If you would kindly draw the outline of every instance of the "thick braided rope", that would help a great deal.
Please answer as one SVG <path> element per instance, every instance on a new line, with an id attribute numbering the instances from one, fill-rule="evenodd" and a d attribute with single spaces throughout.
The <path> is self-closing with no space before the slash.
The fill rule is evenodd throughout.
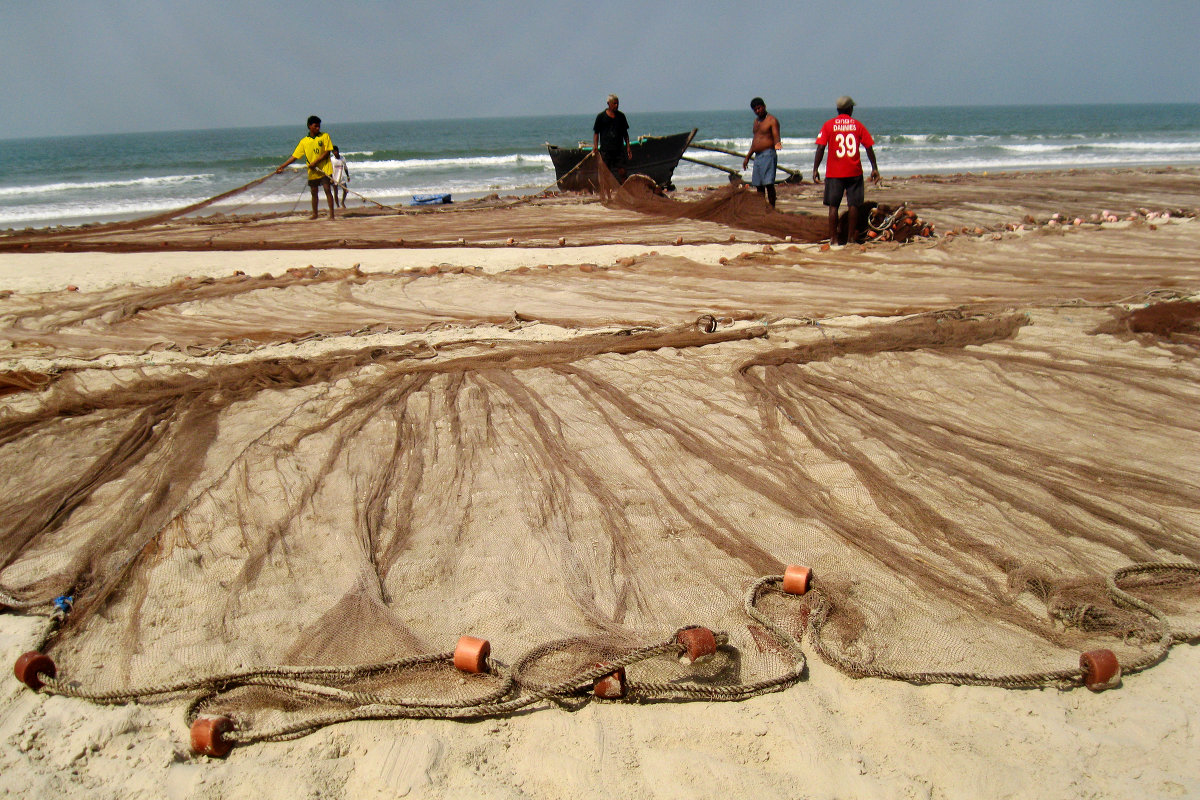
<path id="1" fill-rule="evenodd" d="M 375 664 L 344 667 L 290 667 L 284 666 L 254 669 L 206 677 L 198 679 L 110 692 L 95 692 L 46 675 L 39 675 L 49 693 L 109 704 L 118 704 L 146 698 L 183 692 L 231 688 L 246 683 L 276 680 L 334 679 L 346 682 L 389 672 L 435 663 L 453 661 L 453 652 L 409 657 Z"/>
<path id="2" fill-rule="evenodd" d="M 1083 677 L 1082 668 L 1009 675 L 989 675 L 972 672 L 915 672 L 896 670 L 868 665 L 850 658 L 831 649 L 827 646 L 822 635 L 824 625 L 828 619 L 832 606 L 827 596 L 817 588 L 810 591 L 815 597 L 809 622 L 810 640 L 814 648 L 823 659 L 844 673 L 853 677 L 873 677 L 917 683 L 945 683 L 957 685 L 997 686 L 1007 688 L 1036 688 L 1051 685 L 1067 686 L 1081 684 Z"/>
<path id="3" fill-rule="evenodd" d="M 1200 638 L 1200 630 L 1173 632 L 1169 619 L 1162 611 L 1121 589 L 1117 584 L 1121 579 L 1138 574 L 1151 574 L 1159 572 L 1189 572 L 1200 576 L 1200 565 L 1181 563 L 1149 563 L 1132 565 L 1117 569 L 1108 576 L 1106 581 L 1108 593 L 1115 603 L 1135 609 L 1151 616 L 1159 622 L 1161 629 L 1157 652 L 1149 653 L 1127 664 L 1122 664 L 1122 672 L 1129 673 L 1143 670 L 1161 661 L 1175 642 Z"/>
<path id="4" fill-rule="evenodd" d="M 41 673 L 44 692 L 111 704 L 191 691 L 199 693 L 189 704 L 185 715 L 189 725 L 202 713 L 204 707 L 238 686 L 260 686 L 320 700 L 345 703 L 351 706 L 266 730 L 251 730 L 235 726 L 225 738 L 236 743 L 298 738 L 325 726 L 351 720 L 411 718 L 474 719 L 511 713 L 547 699 L 566 698 L 593 684 L 597 679 L 639 662 L 668 655 L 681 656 L 686 648 L 673 637 L 668 641 L 635 649 L 544 687 L 519 679 L 526 666 L 562 646 L 545 644 L 526 653 L 509 672 L 501 663 L 488 659 L 490 674 L 499 677 L 499 686 L 483 696 L 448 701 L 426 698 L 399 700 L 375 693 L 344 690 L 335 685 L 400 670 L 453 662 L 453 652 L 410 657 L 375 664 L 346 667 L 278 667 L 255 669 L 125 691 L 93 692 Z M 1026 688 L 1079 686 L 1086 675 L 1082 668 L 1004 675 L 969 672 L 911 672 L 871 666 L 837 653 L 825 644 L 822 633 L 832 608 L 829 598 L 815 587 L 808 626 L 813 647 L 822 658 L 846 674 L 856 677 L 875 677 L 912 682 Z M 802 679 L 807 663 L 799 642 L 756 607 L 763 591 L 777 591 L 783 576 L 767 576 L 754 583 L 744 599 L 744 610 L 787 650 L 796 663 L 786 673 L 756 682 L 731 685 L 706 685 L 695 683 L 628 683 L 626 698 L 638 701 L 673 699 L 737 700 L 784 689 Z M 1107 589 L 1114 602 L 1149 615 L 1159 623 L 1161 633 L 1154 651 L 1121 666 L 1125 674 L 1141 671 L 1160 661 L 1175 642 L 1200 638 L 1200 631 L 1173 631 L 1165 613 L 1121 589 L 1118 583 L 1129 576 L 1166 572 L 1200 573 L 1200 566 L 1189 563 L 1143 563 L 1120 568 L 1107 576 Z M 728 645 L 728 635 L 716 634 L 718 646 Z"/>
<path id="5" fill-rule="evenodd" d="M 539 686 L 520 678 L 529 664 L 557 649 L 553 644 L 541 646 L 528 652 L 514 664 L 512 674 L 525 693 L 504 702 L 497 697 L 453 703 L 396 702 L 376 695 L 347 692 L 277 679 L 255 680 L 255 684 L 304 693 L 317 697 L 361 704 L 266 730 L 250 730 L 236 727 L 224 737 L 232 742 L 277 741 L 300 737 L 325 726 L 351 720 L 408 718 L 469 719 L 511 713 L 546 699 L 563 698 L 591 685 L 599 678 L 640 662 L 667 655 L 681 656 L 685 648 L 674 638 L 665 642 L 636 649 L 576 673 L 557 683 Z M 787 688 L 801 679 L 806 668 L 806 660 L 798 642 L 757 609 L 758 596 L 766 587 L 780 584 L 783 576 L 769 576 L 756 581 L 743 601 L 746 613 L 761 624 L 794 656 L 795 666 L 782 675 L 747 684 L 710 686 L 693 683 L 628 683 L 626 696 L 633 701 L 677 698 L 734 701 Z M 201 700 L 187 711 L 189 724 L 200 714 Z M 728 636 L 717 634 L 718 645 L 727 645 Z"/>
<path id="6" fill-rule="evenodd" d="M 827 647 L 821 634 L 832 606 L 824 594 L 816 591 L 817 598 L 810 621 L 811 639 L 814 648 L 826 661 L 845 673 L 855 677 L 874 677 L 918 683 L 945 683 L 957 685 L 982 685 L 1009 688 L 1038 688 L 1051 686 L 1068 687 L 1081 685 L 1086 677 L 1083 667 L 1007 675 L 992 675 L 974 672 L 919 672 L 895 670 L 867 665 L 844 656 Z M 1200 631 L 1173 632 L 1168 618 L 1162 611 L 1121 589 L 1116 582 L 1133 575 L 1158 572 L 1183 571 L 1200 574 L 1200 566 L 1188 563 L 1142 563 L 1119 568 L 1105 578 L 1109 595 L 1116 603 L 1145 613 L 1159 623 L 1161 634 L 1155 650 L 1121 665 L 1122 673 L 1129 674 L 1144 670 L 1162 660 L 1175 642 L 1198 638 Z"/>
<path id="7" fill-rule="evenodd" d="M 629 683 L 629 693 L 643 699 L 681 698 L 717 701 L 736 701 L 763 694 L 780 691 L 793 685 L 802 679 L 807 667 L 806 657 L 797 640 L 778 626 L 774 621 L 758 610 L 757 603 L 761 592 L 769 587 L 774 587 L 782 583 L 783 576 L 766 576 L 754 583 L 746 595 L 743 606 L 747 615 L 762 625 L 788 652 L 794 660 L 794 666 L 783 674 L 750 683 L 727 685 L 704 685 L 693 683 Z"/>
<path id="8" fill-rule="evenodd" d="M 499 702 L 479 702 L 474 700 L 458 705 L 436 705 L 389 702 L 368 704 L 321 714 L 304 720 L 264 730 L 253 731 L 235 726 L 224 738 L 230 742 L 237 743 L 285 740 L 302 736 L 329 725 L 352 720 L 381 719 L 471 719 L 509 714 L 548 698 L 564 696 L 621 667 L 669 653 L 680 653 L 683 647 L 672 640 L 632 651 L 620 657 L 576 674 L 558 683 Z M 188 714 L 189 725 L 199 713 L 199 703 L 194 703 Z M 490 668 L 495 663 L 489 660 Z"/>

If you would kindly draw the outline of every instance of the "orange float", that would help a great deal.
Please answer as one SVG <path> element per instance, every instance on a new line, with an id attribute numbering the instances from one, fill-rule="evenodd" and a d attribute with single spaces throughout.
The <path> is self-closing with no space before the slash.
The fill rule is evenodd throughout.
<path id="1" fill-rule="evenodd" d="M 487 658 L 490 654 L 490 644 L 487 640 L 467 635 L 460 637 L 454 652 L 453 662 L 455 667 L 462 671 L 475 674 L 488 672 Z"/>
<path id="2" fill-rule="evenodd" d="M 791 565 L 786 568 L 783 576 L 782 587 L 783 591 L 790 594 L 801 595 L 805 594 L 810 586 L 812 572 L 809 567 L 798 565 Z"/>
<path id="3" fill-rule="evenodd" d="M 692 626 L 679 630 L 676 636 L 676 641 L 685 648 L 686 652 L 685 658 L 688 663 L 694 662 L 701 658 L 714 654 L 716 650 L 716 643 L 715 636 L 711 630 L 698 626 Z"/>
<path id="4" fill-rule="evenodd" d="M 626 670 L 622 667 L 613 672 L 598 678 L 593 685 L 593 694 L 597 697 L 603 699 L 618 699 L 624 696 L 626 691 Z"/>
<path id="5" fill-rule="evenodd" d="M 14 666 L 14 673 L 17 679 L 30 688 L 36 691 L 44 685 L 41 676 L 56 678 L 56 665 L 50 657 L 37 651 L 31 651 L 20 656 Z"/>
<path id="6" fill-rule="evenodd" d="M 194 753 L 219 758 L 225 757 L 232 748 L 232 743 L 226 739 L 225 735 L 233 729 L 233 723 L 229 717 L 221 716 L 206 716 L 198 718 L 191 724 L 190 737 L 191 748 Z"/>
<path id="7" fill-rule="evenodd" d="M 1080 666 L 1084 671 L 1084 684 L 1088 689 L 1097 692 L 1116 687 L 1121 683 L 1121 671 L 1119 662 L 1113 651 L 1106 649 L 1099 649 L 1080 654 Z"/>

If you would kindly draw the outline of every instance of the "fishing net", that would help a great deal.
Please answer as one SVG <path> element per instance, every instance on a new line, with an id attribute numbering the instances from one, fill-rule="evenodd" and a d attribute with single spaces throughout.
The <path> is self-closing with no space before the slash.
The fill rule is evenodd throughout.
<path id="1" fill-rule="evenodd" d="M 608 207 L 675 219 L 688 219 L 719 223 L 732 227 L 754 231 L 800 242 L 817 242 L 828 238 L 828 222 L 826 218 L 808 214 L 792 214 L 776 211 L 755 191 L 731 184 L 708 193 L 698 201 L 682 201 L 667 197 L 653 181 L 641 175 L 632 175 L 621 184 L 602 161 L 597 169 L 601 201 Z"/>
<path id="2" fill-rule="evenodd" d="M 57 618 L 32 675 L 46 690 L 110 703 L 178 696 L 198 725 L 216 716 L 224 742 L 287 738 L 342 719 L 404 717 L 470 718 L 595 698 L 594 684 L 624 669 L 626 684 L 598 692 L 631 700 L 736 699 L 795 685 L 813 651 L 849 675 L 1009 686 L 1077 686 L 1085 679 L 1078 653 L 1111 648 L 1127 673 L 1154 664 L 1172 643 L 1200 632 L 1200 480 L 1194 314 L 1158 312 L 1177 324 L 1149 331 L 1117 306 L 1005 309 L 977 302 L 951 311 L 865 316 L 903 303 L 893 276 L 869 291 L 871 275 L 798 269 L 775 254 L 721 269 L 661 256 L 614 270 L 555 269 L 517 274 L 367 274 L 329 269 L 0 299 L 11 359 L 0 418 L 0 604 Z M 464 672 L 452 663 L 462 633 L 491 641 L 487 672 Z M 813 568 L 812 590 L 786 594 L 778 577 L 790 563 Z M 943 287 L 978 299 L 993 285 L 987 274 Z M 1079 277 L 1058 264 L 1037 293 L 1061 292 Z M 800 318 L 795 308 L 819 309 L 818 296 L 843 312 L 835 319 Z M 690 650 L 693 624 L 716 631 L 710 651 Z"/>

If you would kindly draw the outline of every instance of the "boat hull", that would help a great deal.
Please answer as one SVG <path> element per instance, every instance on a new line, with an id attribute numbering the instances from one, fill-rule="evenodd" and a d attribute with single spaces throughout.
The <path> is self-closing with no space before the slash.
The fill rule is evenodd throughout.
<path id="1" fill-rule="evenodd" d="M 675 167 L 698 130 L 694 130 L 666 136 L 645 136 L 630 144 L 631 158 L 626 167 L 626 176 L 638 174 L 648 177 L 658 186 L 669 186 Z M 563 191 L 575 191 L 598 192 L 597 159 L 586 159 L 592 151 L 590 147 L 563 148 L 547 144 L 549 154 L 555 169 L 558 188 Z"/>

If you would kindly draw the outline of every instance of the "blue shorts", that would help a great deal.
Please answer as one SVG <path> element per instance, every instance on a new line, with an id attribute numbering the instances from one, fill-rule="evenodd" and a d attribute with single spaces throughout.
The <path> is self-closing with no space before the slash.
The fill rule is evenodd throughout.
<path id="1" fill-rule="evenodd" d="M 751 186 L 764 186 L 776 184 L 777 155 L 775 149 L 768 149 L 754 154 L 754 161 L 751 182 Z"/>

